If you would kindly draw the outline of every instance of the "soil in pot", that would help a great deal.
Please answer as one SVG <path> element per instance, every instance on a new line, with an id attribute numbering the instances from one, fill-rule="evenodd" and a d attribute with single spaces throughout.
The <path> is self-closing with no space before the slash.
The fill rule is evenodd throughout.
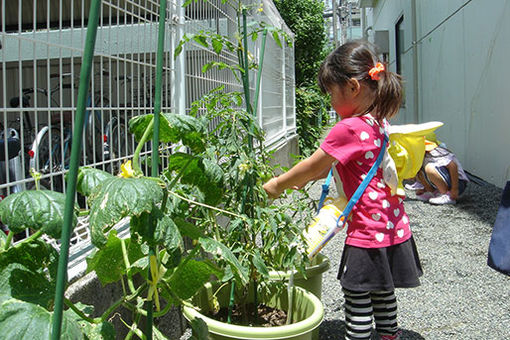
<path id="1" fill-rule="evenodd" d="M 234 305 L 232 312 L 232 324 L 243 326 L 271 327 L 276 326 L 281 326 L 286 324 L 287 314 L 285 311 L 262 304 L 258 304 L 258 317 L 255 321 L 254 308 L 254 304 L 251 303 L 244 306 L 245 309 L 238 305 Z M 228 308 L 222 307 L 217 314 L 209 313 L 207 316 L 221 322 L 227 322 Z"/>

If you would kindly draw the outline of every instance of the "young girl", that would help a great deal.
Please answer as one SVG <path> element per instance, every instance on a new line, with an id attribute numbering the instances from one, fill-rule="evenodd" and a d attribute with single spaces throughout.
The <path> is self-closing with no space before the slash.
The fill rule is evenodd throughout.
<path id="1" fill-rule="evenodd" d="M 287 188 L 299 189 L 311 180 L 325 177 L 334 162 L 342 182 L 346 197 L 350 198 L 372 166 L 381 150 L 388 124 L 386 120 L 398 112 L 402 97 L 401 81 L 399 76 L 385 69 L 368 43 L 354 40 L 343 45 L 330 54 L 321 65 L 318 78 L 321 90 L 330 94 L 332 106 L 342 120 L 335 125 L 319 148 L 308 158 L 299 163 L 287 172 L 267 182 L 264 187 L 270 198 L 276 198 Z M 345 298 L 346 339 L 370 339 L 374 318 L 377 332 L 382 340 L 399 339 L 401 333 L 397 325 L 397 307 L 394 288 L 417 287 L 422 272 L 415 244 L 412 237 L 408 218 L 404 210 L 403 198 L 392 194 L 389 186 L 384 182 L 383 172 L 380 168 L 353 209 L 347 222 L 347 235 L 338 275 Z"/>

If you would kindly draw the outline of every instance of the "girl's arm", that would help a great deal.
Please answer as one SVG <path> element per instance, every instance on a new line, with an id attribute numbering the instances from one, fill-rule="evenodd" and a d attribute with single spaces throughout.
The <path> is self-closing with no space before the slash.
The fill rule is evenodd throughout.
<path id="1" fill-rule="evenodd" d="M 290 188 L 297 189 L 302 187 L 311 180 L 320 178 L 324 176 L 330 168 L 332 163 L 335 161 L 335 158 L 329 155 L 320 148 L 319 148 L 308 158 L 302 161 L 285 173 L 268 181 L 264 186 L 264 188 L 270 198 L 276 198 L 280 196 L 283 191 Z"/>

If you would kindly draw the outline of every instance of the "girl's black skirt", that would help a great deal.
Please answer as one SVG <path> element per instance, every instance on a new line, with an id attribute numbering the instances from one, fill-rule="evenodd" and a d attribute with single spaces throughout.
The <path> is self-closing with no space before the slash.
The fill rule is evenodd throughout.
<path id="1" fill-rule="evenodd" d="M 338 278 L 342 286 L 347 289 L 360 292 L 381 290 L 388 291 L 392 291 L 396 288 L 410 288 L 420 286 L 419 278 L 423 273 L 415 243 L 412 236 L 410 239 L 400 244 L 382 248 L 363 248 L 347 245 L 345 245 L 339 269 Z"/>

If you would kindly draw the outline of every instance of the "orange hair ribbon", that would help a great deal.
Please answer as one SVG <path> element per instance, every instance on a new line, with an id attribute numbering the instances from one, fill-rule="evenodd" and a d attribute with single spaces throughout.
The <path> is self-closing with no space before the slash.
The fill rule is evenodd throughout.
<path id="1" fill-rule="evenodd" d="M 372 80 L 379 80 L 380 78 L 379 73 L 386 70 L 383 64 L 379 62 L 374 66 L 376 67 L 371 68 L 368 72 Z"/>

